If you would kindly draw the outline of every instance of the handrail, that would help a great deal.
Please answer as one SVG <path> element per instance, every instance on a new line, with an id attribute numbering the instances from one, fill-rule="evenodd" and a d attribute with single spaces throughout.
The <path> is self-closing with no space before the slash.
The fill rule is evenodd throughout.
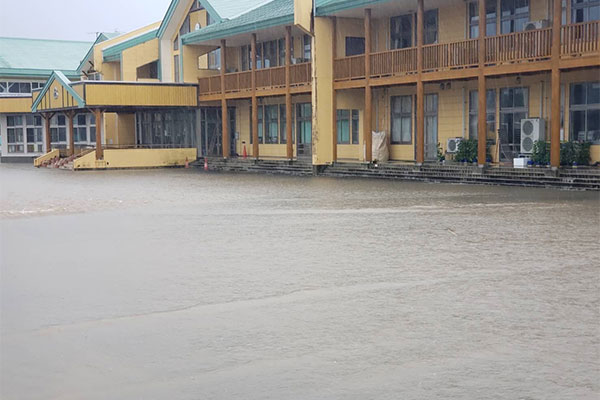
<path id="1" fill-rule="evenodd" d="M 561 26 L 561 56 L 576 56 L 581 54 L 598 53 L 600 49 L 600 21 L 592 21 L 566 25 Z"/>

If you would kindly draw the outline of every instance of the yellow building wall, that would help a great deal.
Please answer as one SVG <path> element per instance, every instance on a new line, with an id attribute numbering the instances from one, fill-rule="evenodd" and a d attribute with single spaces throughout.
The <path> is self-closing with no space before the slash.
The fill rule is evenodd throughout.
<path id="1" fill-rule="evenodd" d="M 0 113 L 30 113 L 32 105 L 32 97 L 0 97 Z"/>
<path id="2" fill-rule="evenodd" d="M 122 58 L 121 62 L 122 76 L 123 81 L 138 81 L 137 70 L 138 68 L 152 62 L 157 61 L 159 57 L 158 44 L 158 39 L 153 39 L 153 40 L 146 42 L 134 47 L 127 49 L 122 52 Z"/>
<path id="3" fill-rule="evenodd" d="M 331 51 L 331 45 L 333 38 L 333 28 L 331 20 L 326 18 L 316 17 L 314 21 L 315 36 L 318 40 L 313 40 L 312 56 L 313 74 L 312 102 L 313 120 L 312 126 L 313 132 L 313 165 L 324 165 L 332 162 L 332 152 L 333 140 L 332 136 L 333 112 L 333 97 L 332 93 L 333 77 L 333 63 Z"/>
<path id="4" fill-rule="evenodd" d="M 95 152 L 90 153 L 75 160 L 74 165 L 74 170 L 97 169 L 148 168 L 164 167 L 184 166 L 187 161 L 191 163 L 197 159 L 197 148 L 184 148 L 180 149 L 108 149 L 104 150 L 104 160 L 96 163 Z"/>
<path id="5" fill-rule="evenodd" d="M 127 146 L 135 144 L 135 114 L 129 113 L 104 113 L 103 119 L 104 123 L 104 129 L 103 133 L 105 138 L 104 143 L 109 146 Z"/>
<path id="6" fill-rule="evenodd" d="M 294 0 L 294 24 L 303 30 L 307 33 L 311 33 L 311 27 L 312 23 L 311 20 L 313 8 L 313 4 L 311 0 Z"/>
<path id="7" fill-rule="evenodd" d="M 197 107 L 197 88 L 193 86 L 169 86 L 157 84 L 155 85 L 150 84 L 146 85 L 133 84 L 129 85 L 123 84 L 96 84 L 88 83 L 86 86 L 86 101 L 88 106 L 100 106 L 104 105 L 119 106 L 172 106 Z"/>
<path id="8" fill-rule="evenodd" d="M 359 160 L 364 160 L 364 110 L 365 106 L 364 97 L 364 90 L 359 89 L 338 91 L 336 96 L 337 110 L 359 110 L 359 144 L 337 144 L 337 158 L 340 160 L 344 159 Z"/>
<path id="9" fill-rule="evenodd" d="M 117 115 L 116 113 L 103 113 L 103 135 L 104 139 L 103 144 L 110 145 L 118 145 Z"/>

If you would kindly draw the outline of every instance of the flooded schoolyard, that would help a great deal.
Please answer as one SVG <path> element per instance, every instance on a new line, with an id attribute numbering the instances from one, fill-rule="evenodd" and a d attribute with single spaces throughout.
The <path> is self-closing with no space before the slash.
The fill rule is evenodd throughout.
<path id="1" fill-rule="evenodd" d="M 600 394 L 600 201 L 598 193 L 519 188 L 432 184 L 367 180 L 221 174 L 182 169 L 96 172 L 72 172 L 2 164 L 0 172 L 0 399 L 597 399 Z"/>

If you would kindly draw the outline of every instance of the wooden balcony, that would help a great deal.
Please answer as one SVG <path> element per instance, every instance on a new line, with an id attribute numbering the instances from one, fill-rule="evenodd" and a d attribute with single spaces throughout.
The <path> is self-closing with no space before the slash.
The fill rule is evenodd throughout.
<path id="1" fill-rule="evenodd" d="M 263 68 L 256 71 L 256 90 L 261 91 L 279 89 L 286 87 L 286 67 Z M 225 92 L 228 93 L 252 92 L 252 71 L 237 72 L 225 74 Z M 290 87 L 296 87 L 311 85 L 311 63 L 303 63 L 290 66 Z M 220 74 L 208 77 L 198 79 L 199 87 L 200 96 L 222 94 Z"/>
<path id="2" fill-rule="evenodd" d="M 495 36 L 485 38 L 485 63 L 486 67 L 542 61 L 551 59 L 552 39 L 552 27 L 535 30 Z M 423 73 L 479 68 L 479 41 L 474 39 L 423 46 Z M 591 22 L 561 26 L 561 59 L 588 56 L 600 55 L 600 20 Z M 392 76 L 406 76 L 417 72 L 417 47 L 379 52 L 370 54 L 371 78 L 378 78 Z M 365 79 L 365 55 L 334 59 L 334 80 L 338 82 Z"/>

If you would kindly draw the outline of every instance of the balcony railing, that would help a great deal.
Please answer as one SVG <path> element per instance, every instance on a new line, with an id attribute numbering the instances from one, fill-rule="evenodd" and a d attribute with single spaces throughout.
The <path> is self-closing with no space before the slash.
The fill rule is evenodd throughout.
<path id="1" fill-rule="evenodd" d="M 546 60 L 550 59 L 552 46 L 552 28 L 534 30 L 488 37 L 485 38 L 485 62 L 487 66 Z M 479 41 L 474 39 L 423 46 L 423 72 L 430 72 L 477 67 L 479 63 Z M 584 23 L 561 26 L 561 58 L 593 55 L 600 53 L 600 20 Z M 371 78 L 410 74 L 417 71 L 417 47 L 372 53 L 370 57 L 371 67 Z M 334 81 L 345 81 L 365 78 L 365 55 L 334 59 Z"/>
<path id="2" fill-rule="evenodd" d="M 256 88 L 259 90 L 265 90 L 286 87 L 286 74 L 285 67 L 275 67 L 271 68 L 260 69 L 256 71 Z M 225 93 L 231 93 L 252 90 L 252 71 L 238 72 L 225 74 Z M 290 85 L 294 87 L 311 84 L 311 63 L 293 64 L 290 68 Z M 213 76 L 198 79 L 200 95 L 204 95 L 217 94 L 221 93 L 221 75 L 215 75 Z"/>

